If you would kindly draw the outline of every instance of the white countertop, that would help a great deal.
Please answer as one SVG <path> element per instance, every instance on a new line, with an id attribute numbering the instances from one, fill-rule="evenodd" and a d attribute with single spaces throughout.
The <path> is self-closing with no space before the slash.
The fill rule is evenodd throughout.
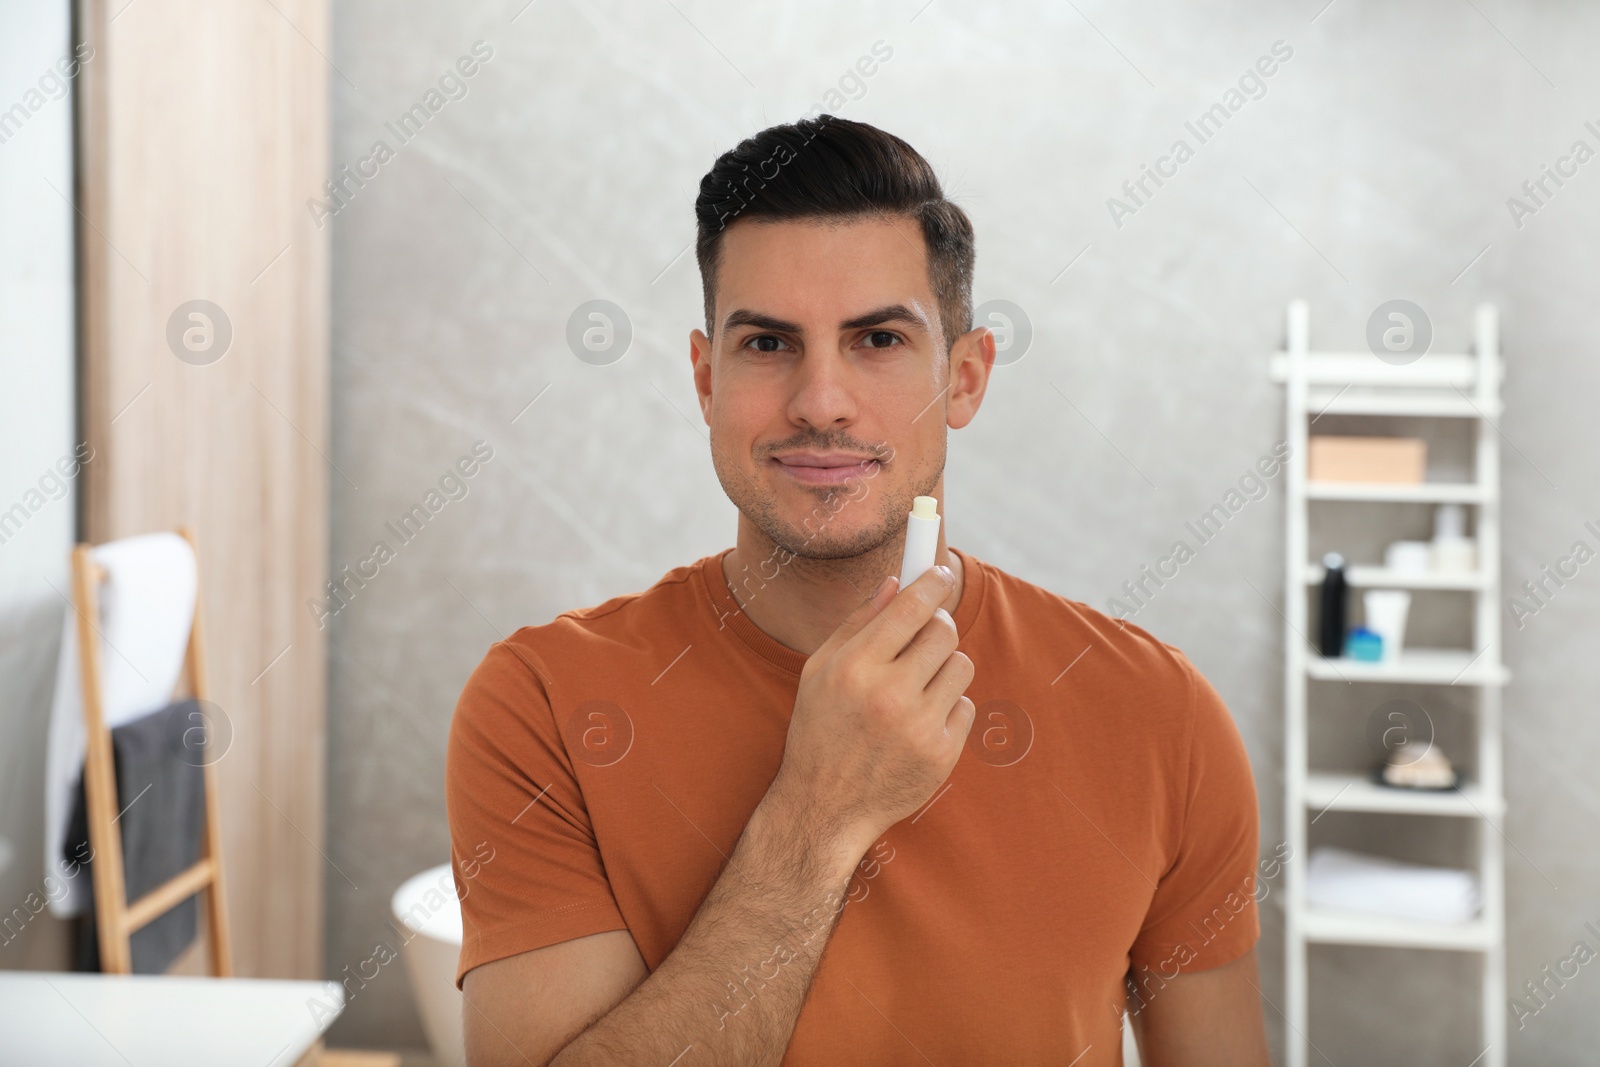
<path id="1" fill-rule="evenodd" d="M 290 1067 L 313 1045 L 344 1006 L 343 988 L 334 982 L 140 975 L 120 976 L 80 973 L 0 971 L 0 1067 L 191 1067 Z"/>

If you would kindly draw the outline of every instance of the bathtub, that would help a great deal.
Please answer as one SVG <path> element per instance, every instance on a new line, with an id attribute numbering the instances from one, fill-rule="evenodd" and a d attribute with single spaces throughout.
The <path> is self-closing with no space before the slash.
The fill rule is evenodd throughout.
<path id="1" fill-rule="evenodd" d="M 466 1067 L 462 1022 L 463 999 L 454 982 L 462 941 L 462 922 L 450 864 L 446 863 L 413 876 L 398 888 L 391 899 L 395 919 L 410 936 L 402 948 L 423 1027 L 438 1067 Z"/>

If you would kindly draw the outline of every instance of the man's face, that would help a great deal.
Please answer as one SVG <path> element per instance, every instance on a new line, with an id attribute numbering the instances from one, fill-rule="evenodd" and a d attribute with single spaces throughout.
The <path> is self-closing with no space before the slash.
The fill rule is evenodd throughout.
<path id="1" fill-rule="evenodd" d="M 696 386 L 711 437 L 713 464 L 726 494 L 775 544 L 803 558 L 834 559 L 862 555 L 902 533 L 914 496 L 941 492 L 948 428 L 962 428 L 977 413 L 993 358 L 993 337 L 981 327 L 961 337 L 947 360 L 940 311 L 929 281 L 924 240 L 915 219 L 884 216 L 843 222 L 742 220 L 724 234 L 715 298 L 714 341 L 696 329 L 691 338 Z"/>

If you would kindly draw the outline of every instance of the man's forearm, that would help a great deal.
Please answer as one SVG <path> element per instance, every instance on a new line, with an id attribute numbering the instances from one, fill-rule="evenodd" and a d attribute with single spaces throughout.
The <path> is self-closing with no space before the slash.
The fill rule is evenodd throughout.
<path id="1" fill-rule="evenodd" d="M 775 1065 L 783 1057 L 822 953 L 846 899 L 847 885 L 866 846 L 807 823 L 805 812 L 770 793 L 752 815 L 727 864 L 672 953 L 632 993 L 573 1040 L 551 1062 L 551 1067 L 582 1067 L 589 1064 L 670 1063 L 692 1045 L 696 1064 Z"/>

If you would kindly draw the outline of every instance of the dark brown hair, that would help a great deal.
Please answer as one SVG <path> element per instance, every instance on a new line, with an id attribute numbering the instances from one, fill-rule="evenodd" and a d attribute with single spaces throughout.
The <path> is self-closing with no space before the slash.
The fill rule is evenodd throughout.
<path id="1" fill-rule="evenodd" d="M 703 285 L 707 333 L 714 336 L 715 288 L 723 233 L 737 219 L 792 220 L 799 219 L 842 220 L 889 213 L 919 221 L 926 245 L 930 287 L 938 301 L 946 351 L 971 327 L 971 292 L 975 257 L 974 232 L 965 213 L 946 198 L 930 164 L 904 140 L 870 125 L 824 114 L 764 129 L 719 157 L 701 182 L 695 206 L 698 233 L 696 249 Z"/>

